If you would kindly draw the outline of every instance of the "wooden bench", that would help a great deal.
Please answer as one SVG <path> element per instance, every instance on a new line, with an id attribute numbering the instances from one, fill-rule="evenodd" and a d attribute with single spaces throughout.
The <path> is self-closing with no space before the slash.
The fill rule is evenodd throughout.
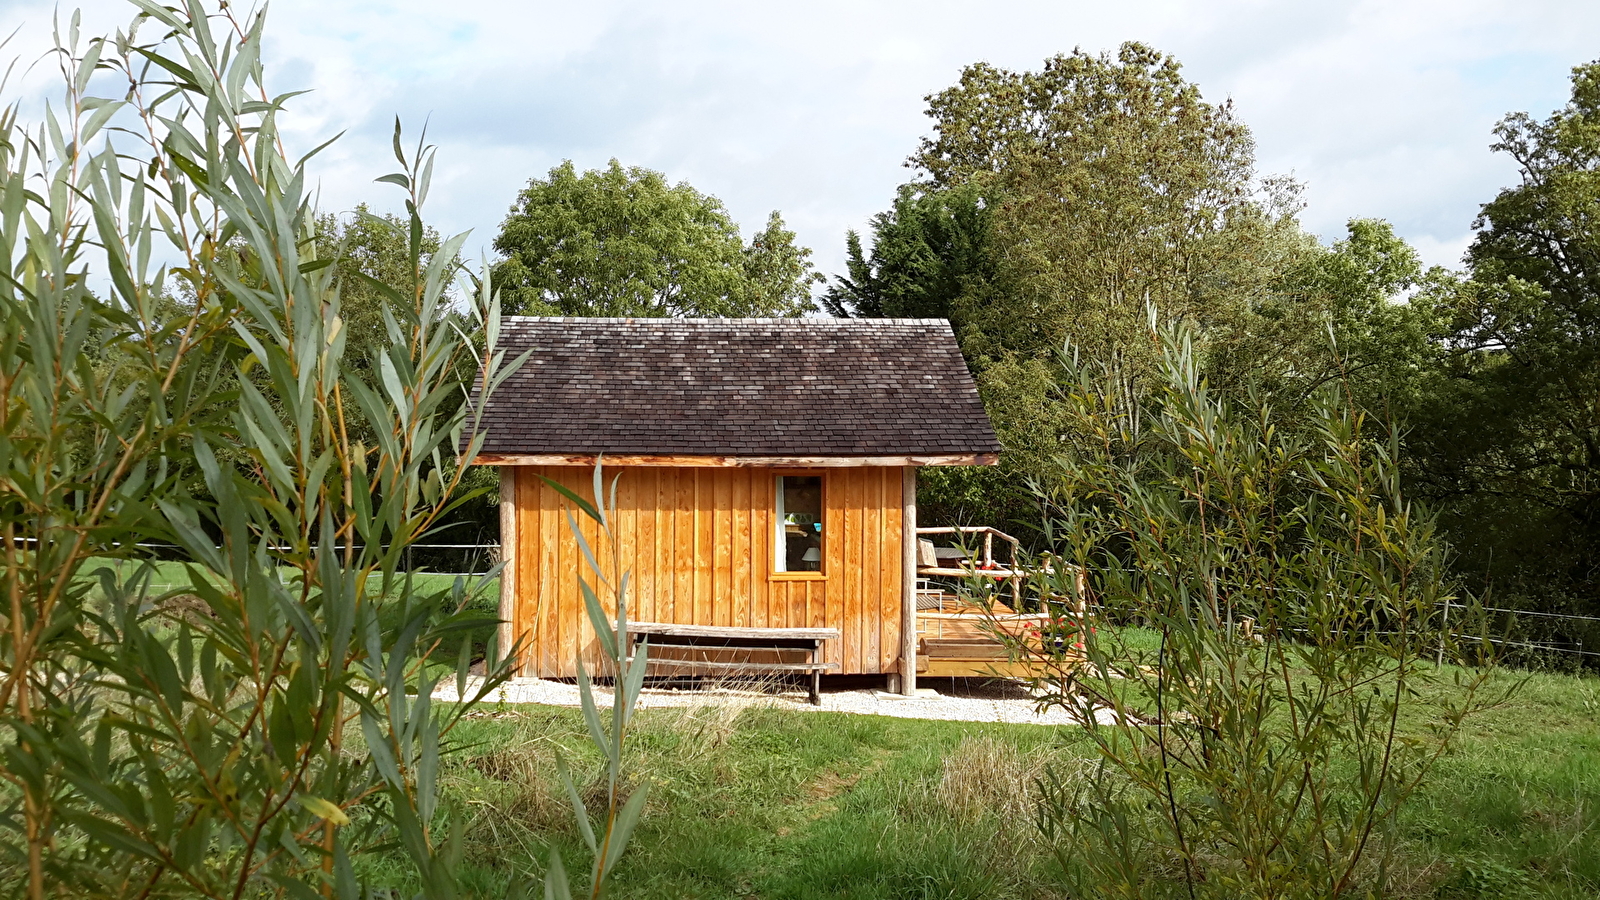
<path id="1" fill-rule="evenodd" d="M 628 622 L 625 636 L 630 661 L 637 642 L 648 638 L 651 647 L 697 648 L 705 659 L 661 658 L 650 653 L 647 667 L 713 670 L 741 672 L 805 673 L 810 675 L 810 703 L 820 706 L 820 676 L 822 672 L 838 670 L 839 664 L 820 662 L 819 657 L 824 641 L 839 638 L 839 630 L 830 628 L 768 628 L 713 626 L 643 622 Z M 761 662 L 753 660 L 710 659 L 712 655 L 767 653 L 776 651 L 803 651 L 809 659 L 805 662 Z"/>

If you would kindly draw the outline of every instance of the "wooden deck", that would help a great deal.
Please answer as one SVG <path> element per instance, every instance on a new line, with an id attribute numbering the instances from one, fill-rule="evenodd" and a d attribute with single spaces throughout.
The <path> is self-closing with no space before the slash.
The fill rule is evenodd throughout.
<path id="1" fill-rule="evenodd" d="M 918 650 L 917 655 L 918 676 L 1034 678 L 1047 673 L 1039 658 L 1013 660 L 1011 650 L 993 631 L 998 628 L 1012 634 L 1021 634 L 1027 626 L 1041 623 L 1048 618 L 1041 614 L 1019 614 L 1000 604 L 989 613 L 977 608 L 960 606 L 952 595 L 943 595 L 943 607 L 917 611 Z"/>
<path id="2" fill-rule="evenodd" d="M 917 657 L 916 670 L 919 676 L 1032 678 L 1044 676 L 1062 661 L 1045 655 L 1036 638 L 1022 647 L 1002 641 L 996 631 L 1022 637 L 1030 626 L 1042 625 L 1050 618 L 1042 613 L 1019 613 L 1027 573 L 1016 565 L 1020 557 L 1020 542 L 1008 534 L 987 526 L 918 527 L 916 614 Z M 991 579 L 996 587 L 992 606 L 987 610 L 964 604 L 951 584 L 976 578 Z M 1078 595 L 1084 594 L 1081 572 L 1078 581 Z M 936 538 L 957 546 L 935 546 Z M 997 546 L 1005 551 L 1003 560 L 995 556 Z M 1011 607 L 1000 601 L 1001 595 L 1009 595 Z M 1013 650 L 1022 650 L 1021 658 L 1013 659 Z"/>

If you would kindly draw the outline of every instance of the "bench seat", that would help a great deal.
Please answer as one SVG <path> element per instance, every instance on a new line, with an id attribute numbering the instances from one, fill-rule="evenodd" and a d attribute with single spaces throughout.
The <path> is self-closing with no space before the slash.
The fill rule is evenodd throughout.
<path id="1" fill-rule="evenodd" d="M 839 630 L 830 628 L 767 628 L 668 623 L 630 622 L 627 626 L 626 640 L 630 649 L 644 639 L 654 647 L 695 648 L 718 653 L 764 653 L 776 651 L 800 651 L 808 654 L 809 662 L 760 662 L 752 660 L 697 660 L 648 656 L 647 667 L 706 669 L 727 671 L 801 673 L 810 675 L 810 702 L 820 706 L 820 676 L 822 672 L 840 669 L 839 663 L 820 662 L 819 657 L 825 641 L 839 638 Z"/>

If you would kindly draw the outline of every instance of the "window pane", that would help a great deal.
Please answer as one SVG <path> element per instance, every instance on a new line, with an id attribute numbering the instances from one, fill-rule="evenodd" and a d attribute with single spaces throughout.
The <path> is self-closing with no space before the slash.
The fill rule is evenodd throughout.
<path id="1" fill-rule="evenodd" d="M 778 556 L 776 560 L 777 571 L 801 572 L 808 571 L 820 572 L 822 567 L 823 516 L 822 503 L 822 480 L 820 476 L 779 476 L 777 487 L 778 501 Z"/>

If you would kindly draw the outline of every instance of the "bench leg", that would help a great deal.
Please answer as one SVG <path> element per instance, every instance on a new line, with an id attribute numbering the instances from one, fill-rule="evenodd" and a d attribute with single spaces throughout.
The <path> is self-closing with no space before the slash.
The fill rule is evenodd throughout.
<path id="1" fill-rule="evenodd" d="M 810 703 L 816 706 L 820 706 L 820 671 L 815 669 L 811 672 L 810 697 Z"/>

